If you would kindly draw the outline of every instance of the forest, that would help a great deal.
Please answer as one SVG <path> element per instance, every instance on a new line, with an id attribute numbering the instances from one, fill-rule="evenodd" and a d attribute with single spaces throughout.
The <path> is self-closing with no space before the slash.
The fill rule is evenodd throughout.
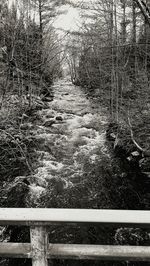
<path id="1" fill-rule="evenodd" d="M 97 209 L 149 210 L 150 206 L 150 61 L 150 0 L 26 0 L 14 1 L 0 0 L 0 208 L 62 208 Z M 104 226 L 84 226 L 86 227 L 54 226 L 49 227 L 49 238 L 52 243 L 67 243 L 150 246 L 150 233 L 148 229 L 118 227 L 111 229 Z M 49 260 L 49 265 L 87 266 L 147 266 L 150 262 L 110 261 L 88 261 L 60 260 Z M 0 242 L 14 242 L 27 243 L 30 239 L 28 227 L 0 226 Z M 67 16 L 68 10 L 75 10 L 79 13 L 75 28 L 71 28 L 56 27 L 57 18 Z M 27 259 L 12 259 L 0 258 L 0 266 L 32 266 L 31 261 Z"/>

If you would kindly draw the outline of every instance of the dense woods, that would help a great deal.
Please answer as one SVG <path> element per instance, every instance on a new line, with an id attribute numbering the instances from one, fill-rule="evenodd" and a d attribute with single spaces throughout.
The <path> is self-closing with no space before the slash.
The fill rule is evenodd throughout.
<path id="1" fill-rule="evenodd" d="M 109 107 L 110 115 L 112 121 L 121 122 L 124 117 L 127 121 L 128 115 L 125 114 L 133 113 L 138 116 L 133 122 L 143 122 L 136 120 L 142 119 L 141 115 L 146 115 L 146 109 L 148 109 L 149 101 L 149 36 L 150 32 L 149 21 L 149 1 L 104 1 L 102 0 L 92 4 L 87 2 L 86 4 L 81 6 L 84 22 L 79 32 L 74 33 L 74 38 L 77 40 L 76 45 L 72 46 L 70 56 L 73 62 L 71 68 L 72 78 L 76 84 L 79 84 L 88 88 L 89 94 L 93 94 L 100 98 L 101 101 Z M 141 144 L 144 144 L 141 138 Z M 146 4 L 140 4 L 141 2 Z M 143 107 L 143 102 L 145 103 Z"/>
<path id="2" fill-rule="evenodd" d="M 34 112 L 34 109 L 43 107 L 45 103 L 41 101 L 47 96 L 52 97 L 52 92 L 50 87 L 56 77 L 61 76 L 61 68 L 60 64 L 61 58 L 61 51 L 58 38 L 52 25 L 47 26 L 48 21 L 45 12 L 47 1 L 24 1 L 8 6 L 6 1 L 2 1 L 0 10 L 1 14 L 0 41 L 0 66 L 1 70 L 0 74 L 1 94 L 1 98 L 0 102 L 1 108 L 1 144 L 3 148 L 3 151 L 0 159 L 3 165 L 1 172 L 2 178 L 4 179 L 9 176 L 11 171 L 20 174 L 20 167 L 14 167 L 17 164 L 23 165 L 22 169 L 31 171 L 30 161 L 28 153 L 28 146 L 32 146 L 28 142 L 28 135 L 24 136 L 23 126 L 24 119 L 28 120 L 28 115 Z M 52 11 L 49 17 L 49 22 L 55 15 L 55 11 L 56 3 L 51 2 L 52 7 L 49 7 Z M 18 153 L 17 157 L 13 156 L 14 151 Z M 11 163 L 9 161 L 9 156 L 13 157 Z M 26 143 L 22 145 L 22 138 Z M 10 149 L 4 150 L 10 146 Z"/>
<path id="3" fill-rule="evenodd" d="M 144 88 L 141 90 L 141 93 L 146 86 L 148 87 L 148 83 L 149 77 L 148 78 L 149 56 L 149 24 L 141 12 L 135 1 L 98 1 L 98 3 L 93 5 L 90 12 L 87 13 L 87 6 L 81 8 L 86 10 L 83 14 L 85 20 L 82 26 L 81 31 L 77 33 L 80 37 L 79 47 L 74 46 L 74 59 L 76 56 L 76 65 L 75 67 L 78 74 L 76 78 L 76 82 L 88 86 L 90 91 L 98 89 L 101 91 L 107 91 L 108 97 L 110 100 L 110 112 L 113 118 L 118 120 L 119 112 L 121 113 L 122 105 L 125 104 L 123 100 L 125 95 L 130 99 L 136 94 L 138 88 L 144 84 Z M 89 11 L 91 5 L 89 3 Z"/>
<path id="4" fill-rule="evenodd" d="M 60 51 L 55 32 L 52 26 L 47 26 L 47 18 L 44 12 L 46 8 L 46 1 L 23 1 L 16 6 L 14 4 L 9 8 L 4 1 L 1 5 L 1 59 L 3 65 L 0 67 L 4 67 L 7 71 L 7 75 L 4 73 L 6 85 L 4 85 L 3 94 L 5 95 L 10 86 L 12 91 L 17 85 L 17 92 L 21 95 L 26 91 L 31 95 L 33 84 L 38 87 L 48 87 L 56 76 L 56 74 L 61 72 L 59 61 L 60 61 Z M 49 16 L 49 21 L 55 16 L 54 9 L 56 8 L 52 2 L 52 17 Z M 36 91 L 37 96 L 41 91 Z M 39 26 L 37 23 L 39 20 Z"/>
<path id="5" fill-rule="evenodd" d="M 136 209 L 149 210 L 150 204 L 150 180 L 150 123 L 149 119 L 150 113 L 150 0 L 99 0 L 93 1 L 23 0 L 9 3 L 5 0 L 0 0 L 0 169 L 0 207 L 88 208 L 101 209 Z M 50 241 L 60 243 L 73 243 L 129 245 L 150 245 L 150 236 L 147 230 L 136 228 L 119 228 L 111 229 L 88 226 L 86 227 L 56 227 L 49 229 Z M 63 31 L 63 35 L 59 35 L 54 26 L 55 19 L 64 12 L 61 8 L 67 4 L 68 8 L 73 7 L 79 11 L 81 20 L 78 30 Z M 10 226 L 0 229 L 0 241 L 29 242 L 29 233 L 27 228 L 15 228 Z M 115 266 L 128 265 L 150 265 L 144 262 L 82 262 L 53 260 L 49 265 L 111 265 Z M 0 265 L 4 266 L 31 265 L 30 260 L 12 260 L 0 259 Z M 68 84 L 68 78 L 63 82 L 64 74 L 69 73 L 71 81 L 75 86 Z"/>

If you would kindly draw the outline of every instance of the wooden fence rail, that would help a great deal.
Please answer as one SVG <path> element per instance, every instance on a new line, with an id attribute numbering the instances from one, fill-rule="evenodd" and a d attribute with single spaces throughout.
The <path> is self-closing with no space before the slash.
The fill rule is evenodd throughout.
<path id="1" fill-rule="evenodd" d="M 0 225 L 26 225 L 30 227 L 31 243 L 0 243 L 0 257 L 17 258 L 31 258 L 33 266 L 48 266 L 48 259 L 56 258 L 63 259 L 72 259 L 111 260 L 140 261 L 150 261 L 150 246 L 141 247 L 143 246 L 119 246 L 97 245 L 86 245 L 64 244 L 52 244 L 48 243 L 48 239 L 47 226 L 55 224 L 78 224 L 82 225 L 91 224 L 98 224 L 110 226 L 115 226 L 122 225 L 120 226 L 141 227 L 150 228 L 150 211 L 107 210 L 103 210 L 59 209 L 15 209 L 8 208 L 4 209 L 0 209 Z"/>

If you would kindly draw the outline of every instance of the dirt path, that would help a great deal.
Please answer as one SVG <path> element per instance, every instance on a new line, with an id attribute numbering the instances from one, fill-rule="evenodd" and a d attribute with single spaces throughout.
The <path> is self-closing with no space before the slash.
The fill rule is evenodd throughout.
<path id="1" fill-rule="evenodd" d="M 49 108 L 41 111 L 39 113 L 40 120 L 34 133 L 35 137 L 38 139 L 39 143 L 42 143 L 41 148 L 37 152 L 39 164 L 35 172 L 33 180 L 30 189 L 31 202 L 36 202 L 40 197 L 42 193 L 46 193 L 47 189 L 48 183 L 55 180 L 57 183 L 60 190 L 73 186 L 82 180 L 84 173 L 85 165 L 93 165 L 100 162 L 102 153 L 105 157 L 110 157 L 105 144 L 105 130 L 107 122 L 107 118 L 101 108 L 90 102 L 80 87 L 73 86 L 71 82 L 66 79 L 60 80 L 53 86 L 54 92 L 54 101 L 49 103 Z"/>

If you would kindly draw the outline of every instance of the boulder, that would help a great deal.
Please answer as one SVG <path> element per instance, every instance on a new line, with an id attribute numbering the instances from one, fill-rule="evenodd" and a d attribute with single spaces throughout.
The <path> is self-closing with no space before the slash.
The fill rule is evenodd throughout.
<path id="1" fill-rule="evenodd" d="M 63 121 L 63 120 L 62 116 L 56 116 L 55 120 L 56 119 L 58 121 Z"/>
<path id="2" fill-rule="evenodd" d="M 127 161 L 131 162 L 132 160 L 132 156 L 129 156 L 125 159 L 127 159 Z"/>
<path id="3" fill-rule="evenodd" d="M 55 122 L 55 119 L 50 119 L 46 121 L 43 123 L 43 126 L 47 127 L 51 127 L 54 123 L 55 125 L 56 120 Z"/>
<path id="4" fill-rule="evenodd" d="M 35 179 L 36 186 L 37 184 L 38 186 L 46 188 L 48 184 L 46 180 L 43 178 L 39 176 L 36 176 Z"/>
<path id="5" fill-rule="evenodd" d="M 139 157 L 140 155 L 141 154 L 137 151 L 134 151 L 130 154 L 134 157 Z"/>
<path id="6" fill-rule="evenodd" d="M 20 129 L 23 130 L 27 130 L 31 129 L 33 125 L 30 123 L 22 123 L 24 124 L 20 124 Z"/>
<path id="7" fill-rule="evenodd" d="M 54 100 L 52 99 L 55 97 L 52 96 L 50 97 L 44 97 L 43 96 L 42 101 L 46 102 L 50 102 Z"/>
<path id="8" fill-rule="evenodd" d="M 46 114 L 46 118 L 49 119 L 54 118 L 55 114 L 53 112 L 49 112 Z"/>
<path id="9" fill-rule="evenodd" d="M 61 193 L 63 192 L 66 185 L 66 181 L 62 178 L 58 177 L 54 177 L 49 180 L 49 184 L 53 191 L 54 192 L 57 194 Z"/>
<path id="10" fill-rule="evenodd" d="M 148 156 L 147 158 L 143 158 L 139 161 L 139 165 L 142 172 L 150 172 L 150 159 Z"/>
<path id="11" fill-rule="evenodd" d="M 111 141 L 115 141 L 117 137 L 114 133 L 110 133 L 109 137 Z"/>
<path id="12" fill-rule="evenodd" d="M 150 157 L 150 150 L 147 150 L 143 151 L 144 158 L 145 157 Z"/>
<path id="13" fill-rule="evenodd" d="M 118 131 L 118 124 L 112 122 L 112 123 L 109 124 L 107 129 L 106 132 L 106 138 L 111 141 L 114 141 L 114 137 L 116 140 L 116 138 Z"/>

